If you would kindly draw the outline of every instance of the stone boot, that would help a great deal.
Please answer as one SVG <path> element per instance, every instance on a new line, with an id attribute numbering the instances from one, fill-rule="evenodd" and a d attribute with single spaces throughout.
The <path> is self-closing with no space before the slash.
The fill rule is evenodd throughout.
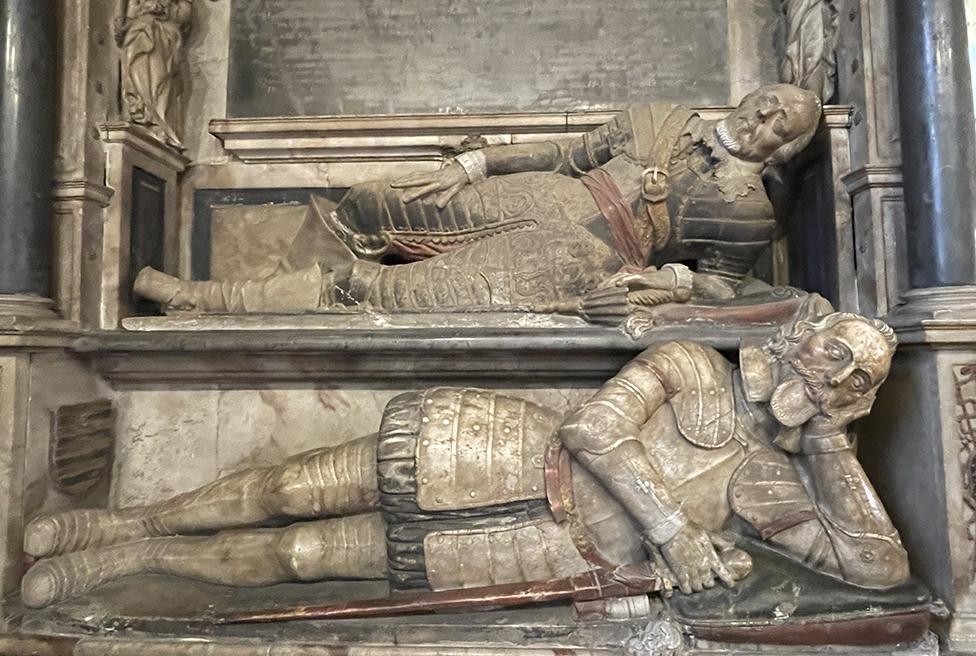
<path id="1" fill-rule="evenodd" d="M 154 552 L 172 538 L 145 540 L 106 548 L 78 552 L 40 561 L 28 570 L 21 582 L 21 597 L 24 605 L 33 608 L 42 608 L 66 599 L 78 596 L 113 580 L 146 571 L 146 563 L 151 561 Z"/>
<path id="2" fill-rule="evenodd" d="M 297 313 L 314 311 L 319 308 L 322 283 L 322 273 L 318 265 L 297 271 L 273 275 L 261 280 L 221 281 L 190 281 L 182 280 L 148 267 L 141 270 L 134 284 L 135 292 L 168 308 L 201 313 L 230 314 L 259 313 Z"/>
<path id="3" fill-rule="evenodd" d="M 45 557 L 73 551 L 88 549 L 145 538 L 153 534 L 152 528 L 139 513 L 132 511 L 115 512 L 106 510 L 91 510 L 83 509 L 58 513 L 32 520 L 25 528 L 24 537 L 24 552 L 36 558 Z"/>

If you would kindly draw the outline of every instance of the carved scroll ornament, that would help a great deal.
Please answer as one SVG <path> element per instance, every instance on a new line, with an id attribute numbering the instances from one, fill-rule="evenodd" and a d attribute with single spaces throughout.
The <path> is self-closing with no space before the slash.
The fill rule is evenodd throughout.
<path id="1" fill-rule="evenodd" d="M 971 545 L 976 544 L 976 363 L 969 363 L 954 368 L 954 386 L 955 386 L 960 447 L 959 459 L 963 485 L 962 496 L 966 509 L 966 517 L 967 537 Z M 971 549 L 971 566 L 976 572 L 976 549 Z"/>

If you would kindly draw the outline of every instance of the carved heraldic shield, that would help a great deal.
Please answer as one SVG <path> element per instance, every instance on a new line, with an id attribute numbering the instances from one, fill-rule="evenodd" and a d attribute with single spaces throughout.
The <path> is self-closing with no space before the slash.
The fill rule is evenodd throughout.
<path id="1" fill-rule="evenodd" d="M 91 402 L 60 407 L 52 414 L 52 424 L 49 472 L 52 481 L 64 494 L 81 495 L 93 488 L 108 472 L 114 448 L 114 431 L 115 413 L 112 403 L 106 399 Z"/>

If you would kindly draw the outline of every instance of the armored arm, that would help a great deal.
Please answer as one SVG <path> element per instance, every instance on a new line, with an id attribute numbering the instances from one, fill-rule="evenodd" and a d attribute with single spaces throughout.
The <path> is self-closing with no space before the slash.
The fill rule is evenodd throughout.
<path id="1" fill-rule="evenodd" d="M 836 573 L 849 582 L 866 587 L 882 588 L 894 586 L 904 582 L 909 576 L 907 554 L 901 544 L 899 537 L 878 496 L 858 461 L 846 434 L 840 432 L 821 436 L 804 436 L 801 443 L 801 453 L 795 457 L 795 464 L 806 474 L 811 483 L 813 500 L 837 561 L 824 563 L 825 569 L 837 569 Z"/>
<path id="2" fill-rule="evenodd" d="M 435 204 L 442 209 L 466 184 L 474 184 L 489 176 L 535 171 L 561 173 L 567 175 L 579 176 L 604 163 L 623 151 L 634 139 L 629 112 L 623 112 L 595 130 L 570 141 L 551 141 L 493 146 L 461 153 L 453 159 L 453 163 L 434 172 L 419 172 L 394 181 L 390 186 L 406 189 L 401 198 L 403 203 L 409 203 L 419 198 L 436 193 Z"/>
<path id="3" fill-rule="evenodd" d="M 687 520 L 671 496 L 648 457 L 638 435 L 640 428 L 668 398 L 668 391 L 658 368 L 653 361 L 653 350 L 649 349 L 632 361 L 564 422 L 559 433 L 562 442 L 581 464 L 591 471 L 628 510 L 642 526 L 648 539 L 657 546 L 668 542 L 687 524 Z"/>
<path id="4" fill-rule="evenodd" d="M 578 176 L 608 161 L 622 152 L 634 140 L 629 112 L 622 112 L 603 125 L 585 134 L 571 140 L 551 141 L 486 147 L 480 151 L 484 157 L 485 174 L 490 175 L 499 175 L 529 171 L 546 171 Z"/>

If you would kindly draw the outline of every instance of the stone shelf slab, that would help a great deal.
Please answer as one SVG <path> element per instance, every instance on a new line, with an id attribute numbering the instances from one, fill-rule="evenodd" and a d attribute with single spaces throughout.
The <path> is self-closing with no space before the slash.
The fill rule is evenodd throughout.
<path id="1" fill-rule="evenodd" d="M 617 621 L 575 621 L 569 604 L 558 602 L 526 608 L 365 619 L 280 622 L 267 624 L 213 626 L 208 619 L 213 613 L 245 609 L 329 603 L 338 599 L 369 598 L 388 595 L 388 586 L 382 581 L 341 581 L 278 585 L 246 590 L 156 575 L 139 575 L 115 581 L 85 596 L 38 611 L 12 606 L 9 613 L 23 639 L 0 635 L 0 653 L 48 653 L 69 656 L 661 656 L 673 653 L 651 642 L 635 641 L 649 623 L 658 624 L 656 601 L 651 616 Z M 815 656 L 937 656 L 939 646 L 931 633 L 916 644 L 867 648 L 819 646 L 734 645 L 687 639 L 681 654 L 688 656 Z M 681 625 L 664 622 L 673 631 Z"/>
<path id="2" fill-rule="evenodd" d="M 654 342 L 689 338 L 723 350 L 736 350 L 742 337 L 759 337 L 769 334 L 773 327 L 723 328 L 704 323 L 654 327 L 636 341 L 617 328 L 592 326 L 573 318 L 513 314 L 492 316 L 431 314 L 415 315 L 307 315 L 264 317 L 150 317 L 126 320 L 129 330 L 90 333 L 74 341 L 73 350 L 91 361 L 96 371 L 115 386 L 165 386 L 180 385 L 234 388 L 289 384 L 307 385 L 354 382 L 381 385 L 386 383 L 428 385 L 436 382 L 525 384 L 598 383 L 612 375 L 636 353 Z"/>
<path id="3" fill-rule="evenodd" d="M 308 162 L 440 160 L 445 152 L 458 149 L 462 141 L 471 135 L 482 136 L 489 145 L 525 142 L 571 136 L 594 129 L 609 120 L 616 113 L 611 111 L 491 113 L 249 118 L 213 119 L 209 125 L 210 132 L 221 141 L 225 150 L 246 163 L 289 163 Z M 846 129 L 849 125 L 851 111 L 849 106 L 827 106 L 824 111 L 826 127 Z M 706 120 L 726 116 L 731 108 L 717 106 L 695 108 Z"/>

